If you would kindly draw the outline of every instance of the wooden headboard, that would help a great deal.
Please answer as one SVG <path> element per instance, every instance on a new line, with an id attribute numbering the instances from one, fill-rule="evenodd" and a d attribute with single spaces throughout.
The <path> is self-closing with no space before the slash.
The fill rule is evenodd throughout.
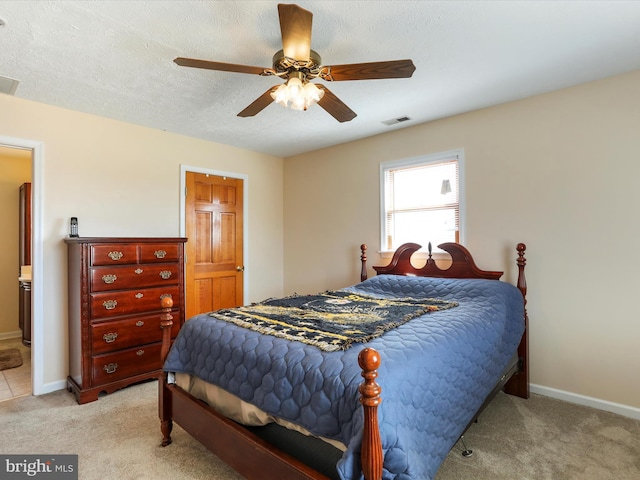
<path id="1" fill-rule="evenodd" d="M 379 274 L 407 275 L 446 278 L 477 278 L 499 280 L 503 273 L 499 271 L 488 271 L 478 268 L 470 252 L 462 245 L 455 243 L 444 243 L 437 246 L 450 254 L 452 262 L 449 268 L 441 269 L 432 257 L 432 250 L 431 243 L 428 244 L 428 258 L 425 265 L 420 268 L 415 268 L 411 263 L 411 256 L 420 249 L 421 245 L 414 243 L 405 243 L 396 250 L 388 266 L 373 266 L 374 270 Z M 367 245 L 361 245 L 363 268 L 361 275 L 361 280 L 367 279 L 366 264 L 366 253 Z"/>

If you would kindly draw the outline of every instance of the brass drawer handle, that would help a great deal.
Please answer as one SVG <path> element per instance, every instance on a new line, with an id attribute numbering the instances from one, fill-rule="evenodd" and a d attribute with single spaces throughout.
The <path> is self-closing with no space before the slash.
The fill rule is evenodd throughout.
<path id="1" fill-rule="evenodd" d="M 136 322 L 135 326 L 139 327 L 143 326 L 145 322 L 140 320 Z"/>
<path id="2" fill-rule="evenodd" d="M 115 300 L 107 300 L 103 302 L 103 304 L 104 308 L 108 310 L 112 310 L 116 308 L 117 304 L 117 301 Z"/>
<path id="3" fill-rule="evenodd" d="M 144 295 L 141 293 L 137 293 L 135 296 L 135 298 L 140 299 L 141 297 L 142 299 Z"/>
<path id="4" fill-rule="evenodd" d="M 116 332 L 112 333 L 107 333 L 103 335 L 103 338 L 106 343 L 114 343 L 118 336 L 118 333 L 114 333 Z"/>
<path id="5" fill-rule="evenodd" d="M 137 356 L 141 356 L 144 355 L 144 350 L 138 350 L 136 353 Z"/>
<path id="6" fill-rule="evenodd" d="M 134 269 L 134 273 L 138 274 L 139 275 L 143 273 L 143 270 L 139 268 L 138 267 L 135 271 Z"/>
<path id="7" fill-rule="evenodd" d="M 103 366 L 104 371 L 108 374 L 112 374 L 115 373 L 118 367 L 118 364 L 116 363 L 109 363 L 109 364 Z"/>
<path id="8" fill-rule="evenodd" d="M 156 258 L 161 259 L 165 258 L 165 257 L 167 253 L 165 250 L 156 250 L 154 253 L 154 256 L 155 254 Z"/>
<path id="9" fill-rule="evenodd" d="M 109 252 L 108 255 L 112 260 L 116 261 L 120 260 L 123 256 L 123 253 L 118 251 L 111 251 L 113 252 Z"/>
<path id="10" fill-rule="evenodd" d="M 113 274 L 102 275 L 102 279 L 105 284 L 112 284 L 117 280 L 117 276 Z"/>
<path id="11" fill-rule="evenodd" d="M 171 271 L 166 270 L 162 270 L 164 271 L 159 272 L 159 274 L 163 280 L 164 278 L 165 280 L 170 278 L 172 274 Z"/>

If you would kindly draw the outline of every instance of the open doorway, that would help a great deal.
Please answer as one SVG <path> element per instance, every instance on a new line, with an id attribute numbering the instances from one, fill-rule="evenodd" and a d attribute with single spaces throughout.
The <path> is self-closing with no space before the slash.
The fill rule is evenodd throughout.
<path id="1" fill-rule="evenodd" d="M 0 370 L 0 401 L 31 394 L 31 354 L 30 350 L 31 310 L 30 298 L 31 278 L 30 232 L 31 228 L 31 182 L 32 154 L 31 150 L 0 146 L 0 168 L 2 172 L 0 179 L 0 215 L 6 219 L 5 226 L 3 247 L 0 251 L 0 302 L 3 306 L 0 316 L 0 356 L 3 360 Z"/>
<path id="2" fill-rule="evenodd" d="M 31 198 L 31 297 L 30 301 L 31 319 L 31 343 L 29 351 L 30 357 L 30 376 L 27 387 L 31 394 L 38 395 L 44 393 L 43 369 L 44 365 L 43 320 L 43 280 L 42 276 L 43 266 L 42 223 L 42 176 L 43 148 L 42 143 L 31 140 L 0 136 L 0 148 L 6 154 L 12 153 L 14 157 L 22 158 L 24 162 L 30 163 L 30 181 L 32 189 Z M 9 291 L 15 293 L 15 302 L 19 301 L 18 279 L 20 275 L 19 267 L 17 263 L 14 268 L 8 269 L 8 273 L 15 277 L 15 288 Z M 18 223 L 18 209 L 15 214 L 7 218 L 14 218 Z M 18 244 L 16 240 L 16 263 L 18 262 Z M 0 166 L 4 158 L 0 156 Z M 22 337 L 18 339 L 22 344 Z M 8 162 L 3 165 L 8 167 Z M 18 391 L 24 393 L 24 389 Z"/>

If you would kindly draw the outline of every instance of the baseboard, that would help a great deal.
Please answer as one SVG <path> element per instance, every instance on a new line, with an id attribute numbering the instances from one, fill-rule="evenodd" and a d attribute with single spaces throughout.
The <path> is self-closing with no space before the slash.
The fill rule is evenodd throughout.
<path id="1" fill-rule="evenodd" d="M 19 329 L 18 331 L 12 332 L 0 333 L 0 340 L 4 340 L 16 338 L 20 338 L 22 337 L 22 333 Z"/>
<path id="2" fill-rule="evenodd" d="M 530 384 L 530 392 L 564 401 L 618 414 L 627 417 L 640 420 L 640 408 L 629 406 L 595 398 L 581 395 L 535 384 Z"/>
<path id="3" fill-rule="evenodd" d="M 59 381 L 48 383 L 43 385 L 41 394 L 45 394 L 54 392 L 60 390 L 62 390 L 67 388 L 67 381 L 65 380 L 59 380 Z"/>

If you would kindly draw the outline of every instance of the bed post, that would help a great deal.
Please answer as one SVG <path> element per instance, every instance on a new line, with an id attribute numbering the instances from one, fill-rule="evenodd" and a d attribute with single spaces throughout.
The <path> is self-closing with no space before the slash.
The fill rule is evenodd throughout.
<path id="1" fill-rule="evenodd" d="M 363 243 L 360 247 L 361 251 L 361 273 L 360 278 L 361 282 L 367 279 L 368 275 L 367 274 L 367 268 L 366 266 L 367 258 L 366 254 L 367 250 L 367 245 Z"/>
<path id="2" fill-rule="evenodd" d="M 530 397 L 528 359 L 528 316 L 526 306 L 527 301 L 526 297 L 527 289 L 527 285 L 524 271 L 526 263 L 525 252 L 527 246 L 523 243 L 519 243 L 516 248 L 518 255 L 517 263 L 518 269 L 518 273 L 517 288 L 521 291 L 524 301 L 524 317 L 525 329 L 518 348 L 518 354 L 520 361 L 520 369 L 509 381 L 505 387 L 505 392 L 525 399 Z"/>
<path id="3" fill-rule="evenodd" d="M 361 465 L 365 480 L 382 480 L 383 455 L 377 415 L 377 408 L 381 401 L 381 388 L 375 381 L 378 375 L 377 370 L 380 365 L 380 356 L 376 350 L 371 348 L 365 348 L 358 354 L 358 362 L 362 370 L 361 374 L 365 380 L 358 389 L 361 394 L 360 400 L 364 410 L 364 422 L 361 455 Z"/>
<path id="4" fill-rule="evenodd" d="M 172 409 L 171 396 L 169 391 L 166 387 L 166 373 L 162 373 L 158 379 L 159 397 L 159 415 L 161 422 L 162 442 L 162 446 L 166 446 L 171 443 L 172 419 L 171 413 Z M 163 312 L 160 318 L 160 326 L 162 330 L 161 364 L 164 364 L 171 345 L 171 334 L 173 323 L 173 317 L 170 312 L 173 306 L 173 301 L 171 297 L 165 297 L 161 299 L 161 304 Z"/>
<path id="5" fill-rule="evenodd" d="M 163 337 L 162 335 L 161 359 L 163 363 L 166 359 L 171 345 L 171 332 L 173 324 L 173 317 L 171 314 L 171 310 L 173 306 L 173 301 L 171 297 L 168 296 L 161 299 L 161 305 L 163 312 L 160 318 L 160 326 L 162 330 Z"/>

